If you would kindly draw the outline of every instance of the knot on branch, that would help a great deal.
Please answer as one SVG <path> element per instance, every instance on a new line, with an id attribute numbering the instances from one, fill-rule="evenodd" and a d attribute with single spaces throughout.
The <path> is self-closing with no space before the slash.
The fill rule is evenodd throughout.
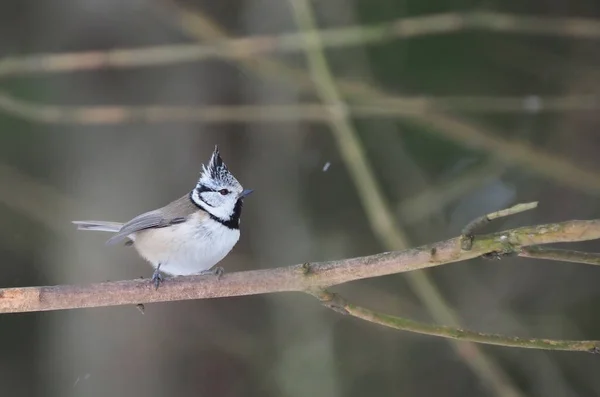
<path id="1" fill-rule="evenodd" d="M 350 314 L 346 308 L 347 303 L 345 301 L 342 297 L 335 293 L 330 292 L 324 289 L 315 289 L 307 292 L 317 298 L 324 306 L 341 314 L 346 315 Z"/>

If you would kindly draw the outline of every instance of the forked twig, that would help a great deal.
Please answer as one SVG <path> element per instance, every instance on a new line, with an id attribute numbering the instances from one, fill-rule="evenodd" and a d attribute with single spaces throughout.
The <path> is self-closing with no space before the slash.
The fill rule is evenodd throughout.
<path id="1" fill-rule="evenodd" d="M 461 248 L 465 250 L 471 250 L 475 230 L 480 228 L 495 219 L 516 214 L 536 208 L 539 202 L 534 202 L 517 204 L 512 207 L 487 214 L 479 217 L 468 223 L 463 229 L 461 233 Z"/>

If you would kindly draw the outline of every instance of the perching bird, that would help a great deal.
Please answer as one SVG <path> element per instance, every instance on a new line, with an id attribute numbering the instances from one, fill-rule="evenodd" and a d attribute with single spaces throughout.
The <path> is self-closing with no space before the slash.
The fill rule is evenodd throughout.
<path id="1" fill-rule="evenodd" d="M 214 151 L 208 164 L 203 169 L 196 186 L 191 192 L 163 207 L 137 216 L 125 224 L 112 222 L 96 221 L 72 221 L 77 225 L 79 230 L 94 230 L 117 233 L 108 240 L 106 244 L 113 244 L 125 241 L 133 245 L 141 256 L 150 262 L 155 269 L 152 279 L 157 289 L 162 280 L 161 271 L 171 275 L 185 275 L 213 273 L 219 275 L 223 272 L 222 268 L 211 269 L 227 255 L 240 238 L 240 217 L 244 198 L 250 194 L 253 190 L 245 190 L 230 172 L 221 158 L 217 146 Z"/>

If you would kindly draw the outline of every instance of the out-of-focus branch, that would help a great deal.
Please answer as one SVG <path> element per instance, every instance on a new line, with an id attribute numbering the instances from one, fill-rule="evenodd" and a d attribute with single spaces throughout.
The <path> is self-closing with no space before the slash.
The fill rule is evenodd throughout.
<path id="1" fill-rule="evenodd" d="M 461 106 L 481 110 L 484 106 L 506 108 L 511 106 L 533 112 L 548 109 L 581 108 L 594 109 L 598 101 L 593 97 L 545 98 L 534 97 L 522 98 L 454 98 L 445 105 L 443 100 L 438 104 L 434 98 L 417 99 L 392 96 L 370 85 L 357 81 L 337 80 L 337 84 L 342 94 L 352 97 L 356 105 L 349 109 L 354 116 L 377 117 L 400 117 L 409 119 L 422 126 L 433 127 L 430 131 L 469 147 L 486 151 L 541 176 L 592 194 L 600 194 L 600 176 L 595 172 L 579 167 L 568 161 L 521 142 L 505 140 L 498 134 L 441 112 L 440 108 L 458 110 Z M 5 95 L 0 95 L 0 109 L 28 119 L 47 122 L 74 122 L 87 124 L 104 123 L 179 121 L 203 121 L 212 122 L 256 120 L 257 114 L 247 115 L 247 108 L 224 115 L 222 109 L 211 109 L 215 115 L 205 113 L 194 108 L 144 107 L 136 108 L 114 107 L 97 107 L 93 108 L 41 106 L 15 100 Z M 239 57 L 233 59 L 262 74 L 284 77 L 293 80 L 305 89 L 314 89 L 309 75 L 305 72 L 268 59 Z M 527 18 L 527 24 L 522 26 L 523 31 L 559 31 L 566 26 L 572 36 L 583 37 L 593 37 L 597 23 L 587 20 Z M 23 67 L 27 71 L 60 71 L 73 70 L 73 58 L 49 58 L 45 55 L 20 58 L 10 58 L 0 61 L 0 66 L 8 71 Z M 176 8 L 185 28 L 194 34 L 223 43 L 228 41 L 226 32 L 201 14 Z M 120 60 L 124 56 L 121 50 L 116 57 L 103 52 L 86 53 L 78 62 L 83 62 L 87 69 L 128 64 Z M 281 112 L 268 111 L 260 116 L 260 120 L 323 120 L 319 110 L 305 108 L 300 115 L 294 116 L 290 107 Z M 508 31 L 526 20 L 521 18 L 518 22 L 505 15 L 475 13 L 484 16 L 479 20 L 488 20 L 483 29 L 489 29 L 492 25 L 503 31 Z M 158 54 L 152 52 L 136 60 L 131 66 L 144 66 Z M 219 45 L 217 52 L 226 48 L 235 53 L 236 45 L 230 47 Z M 300 44 L 306 37 L 301 35 L 293 36 Z M 540 21 L 552 22 L 544 28 L 539 25 Z M 171 62 L 181 62 L 183 53 Z M 452 107 L 449 102 L 458 102 L 460 106 Z M 461 28 L 470 25 L 462 23 Z"/>
<path id="2" fill-rule="evenodd" d="M 412 106 L 405 98 L 395 98 L 373 88 L 362 84 L 340 80 L 337 85 L 347 94 L 356 95 L 358 100 L 363 102 L 373 100 L 382 101 L 380 106 L 350 105 L 345 109 L 355 117 L 393 117 L 406 118 L 421 126 L 433 127 L 432 132 L 443 136 L 468 147 L 489 152 L 510 163 L 521 166 L 532 172 L 544 177 L 592 194 L 600 195 L 600 174 L 576 165 L 567 160 L 540 150 L 524 142 L 505 140 L 501 135 L 466 122 L 438 111 L 433 100 L 429 105 L 417 104 Z M 34 104 L 16 99 L 0 92 L 0 108 L 12 114 L 31 120 L 52 123 L 104 124 L 136 122 L 160 122 L 193 121 L 210 123 L 301 120 L 319 122 L 328 121 L 331 116 L 331 110 L 315 104 L 299 105 L 284 105 L 260 107 L 250 106 L 231 107 L 219 106 L 201 108 L 193 107 L 173 107 L 163 106 L 129 107 L 110 106 L 106 107 L 65 107 Z"/>
<path id="3" fill-rule="evenodd" d="M 311 103 L 283 105 L 279 104 L 267 105 L 220 105 L 198 106 L 171 106 L 161 105 L 139 106 L 121 106 L 117 105 L 103 106 L 60 106 L 37 103 L 16 98 L 0 90 L 0 110 L 26 120 L 54 124 L 79 124 L 83 125 L 106 124 L 184 122 L 219 123 L 286 122 L 295 121 L 316 122 L 321 123 L 328 122 L 332 113 L 332 108 L 319 104 Z M 437 97 L 421 97 L 417 98 L 398 97 L 383 102 L 378 106 L 359 104 L 345 106 L 345 111 L 355 118 L 397 118 L 409 116 L 417 117 L 425 112 L 443 108 L 452 108 L 451 98 Z M 600 102 L 587 97 L 557 98 L 547 98 L 542 100 L 549 103 L 556 100 L 560 103 L 571 100 L 581 104 L 584 109 L 600 109 Z M 494 111 L 496 98 L 483 97 L 475 100 L 480 101 L 479 111 L 484 109 L 486 101 L 490 103 L 489 111 Z M 503 99 L 514 104 L 513 110 L 523 109 L 523 99 L 516 97 Z M 455 106 L 456 110 L 467 111 L 470 109 Z"/>
<path id="4" fill-rule="evenodd" d="M 0 60 L 0 77 L 38 73 L 50 73 L 111 68 L 127 68 L 155 66 L 212 59 L 238 59 L 249 58 L 272 53 L 300 52 L 313 45 L 302 32 L 271 36 L 260 36 L 223 39 L 211 44 L 192 44 L 166 45 L 138 48 L 51 54 L 43 54 L 9 57 Z M 463 20 L 470 16 L 457 14 L 443 14 L 402 19 L 382 24 L 370 26 L 356 26 L 323 30 L 321 34 L 325 45 L 332 48 L 382 42 L 388 39 L 452 32 L 464 29 Z"/>
<path id="5" fill-rule="evenodd" d="M 435 102 L 424 100 L 424 106 L 406 106 L 405 98 L 391 95 L 370 84 L 359 81 L 336 79 L 336 86 L 346 96 L 351 97 L 355 102 L 371 106 L 374 101 L 378 101 L 375 107 L 384 113 L 392 113 L 399 117 L 407 117 L 421 126 L 432 127 L 431 132 L 445 137 L 465 146 L 486 151 L 514 166 L 520 166 L 531 172 L 546 178 L 589 193 L 600 194 L 600 176 L 594 171 L 579 167 L 565 159 L 544 152 L 525 143 L 500 138 L 501 133 L 495 133 L 480 126 L 475 126 L 455 116 L 441 113 L 442 106 L 437 106 Z M 220 26 L 201 12 L 192 10 L 170 0 L 164 0 L 176 14 L 183 31 L 201 40 L 218 40 L 228 37 L 227 32 Z M 242 66 L 259 74 L 271 78 L 282 78 L 286 81 L 292 81 L 305 90 L 313 92 L 315 88 L 310 75 L 303 70 L 291 67 L 281 62 L 267 58 L 237 60 Z M 528 109 L 547 109 L 547 101 L 536 97 L 517 100 L 519 108 L 525 104 Z M 472 98 L 466 101 L 471 106 L 478 106 L 487 102 L 481 98 Z M 507 102 L 500 98 L 489 98 L 497 105 L 507 106 Z M 353 116 L 367 109 L 352 108 Z M 534 17 L 535 23 L 529 26 L 538 26 L 540 19 Z M 588 26 L 588 23 L 574 24 L 578 26 Z"/>
<path id="6" fill-rule="evenodd" d="M 0 108 L 22 118 L 39 122 L 57 124 L 75 124 L 90 125 L 101 124 L 182 122 L 223 123 L 277 122 L 284 122 L 298 120 L 321 123 L 327 121 L 330 116 L 329 110 L 320 104 L 301 104 L 260 106 L 260 105 L 222 106 L 204 106 L 200 107 L 186 106 L 139 106 L 135 107 L 121 106 L 56 106 L 33 103 L 16 99 L 0 91 Z"/>
<path id="7" fill-rule="evenodd" d="M 548 96 L 533 95 L 527 96 L 424 96 L 409 97 L 403 96 L 373 97 L 366 101 L 356 97 L 357 102 L 362 102 L 364 106 L 354 106 L 357 113 L 366 112 L 382 116 L 386 114 L 398 114 L 396 110 L 399 106 L 408 107 L 408 112 L 418 113 L 426 109 L 434 109 L 438 111 L 444 111 L 492 114 L 501 113 L 527 113 L 532 114 L 577 111 L 591 111 L 600 108 L 600 98 L 596 95 L 580 95 Z M 374 110 L 379 108 L 379 112 Z"/>
<path id="8" fill-rule="evenodd" d="M 168 64 L 195 61 L 212 58 L 229 59 L 247 58 L 258 55 L 279 52 L 301 52 L 315 45 L 302 33 L 293 33 L 276 36 L 261 36 L 224 40 L 215 44 L 190 44 L 155 46 L 137 49 L 121 49 L 106 51 L 91 51 L 79 53 L 48 54 L 8 57 L 0 61 L 0 77 L 37 73 L 48 73 L 108 68 L 128 68 L 144 66 L 160 66 Z M 449 13 L 398 19 L 390 22 L 369 26 L 354 26 L 341 28 L 325 29 L 320 31 L 322 46 L 330 48 L 381 43 L 394 38 L 405 38 L 436 34 L 446 34 L 470 30 L 595 39 L 600 38 L 600 21 L 596 19 L 572 18 L 553 18 L 524 16 L 487 12 L 471 12 L 469 13 Z"/>
<path id="9" fill-rule="evenodd" d="M 438 131 L 443 131 L 443 135 L 467 147 L 494 153 L 499 157 L 510 163 L 519 164 L 524 170 L 531 171 L 542 177 L 559 182 L 566 186 L 570 186 L 591 194 L 600 195 L 600 174 L 595 171 L 581 167 L 570 161 L 557 155 L 545 152 L 525 142 L 516 140 L 508 140 L 501 137 L 503 133 L 496 133 L 456 119 L 448 115 L 439 112 L 435 112 L 426 117 L 409 116 L 410 120 L 419 125 L 432 128 Z"/>

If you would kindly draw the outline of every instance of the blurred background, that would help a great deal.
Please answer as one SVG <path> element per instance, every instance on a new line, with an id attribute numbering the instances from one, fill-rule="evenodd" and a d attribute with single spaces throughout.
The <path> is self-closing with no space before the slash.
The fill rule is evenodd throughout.
<path id="1" fill-rule="evenodd" d="M 107 234 L 76 232 L 71 219 L 127 220 L 189 192 L 216 143 L 229 167 L 245 187 L 256 189 L 244 206 L 241 241 L 221 264 L 229 272 L 351 257 L 420 245 L 456 236 L 470 219 L 521 202 L 540 200 L 539 209 L 495 222 L 489 230 L 599 216 L 598 196 L 600 191 L 597 82 L 599 75 L 600 6 L 591 0 L 518 2 L 514 1 L 251 0 L 241 1 L 148 0 L 1 1 L 0 5 L 0 287 L 80 284 L 151 276 L 153 270 L 129 247 L 104 247 Z M 270 295 L 146 305 L 145 315 L 130 306 L 0 316 L 0 381 L 5 396 L 380 396 L 600 396 L 599 358 L 591 354 L 527 350 L 467 344 L 392 330 L 335 313 L 305 294 Z M 598 270 L 586 265 L 508 258 L 501 261 L 471 260 L 425 271 L 364 280 L 333 288 L 351 302 L 379 311 L 423 321 L 510 335 L 567 339 L 600 339 Z M 597 241 L 568 247 L 598 252 Z"/>

